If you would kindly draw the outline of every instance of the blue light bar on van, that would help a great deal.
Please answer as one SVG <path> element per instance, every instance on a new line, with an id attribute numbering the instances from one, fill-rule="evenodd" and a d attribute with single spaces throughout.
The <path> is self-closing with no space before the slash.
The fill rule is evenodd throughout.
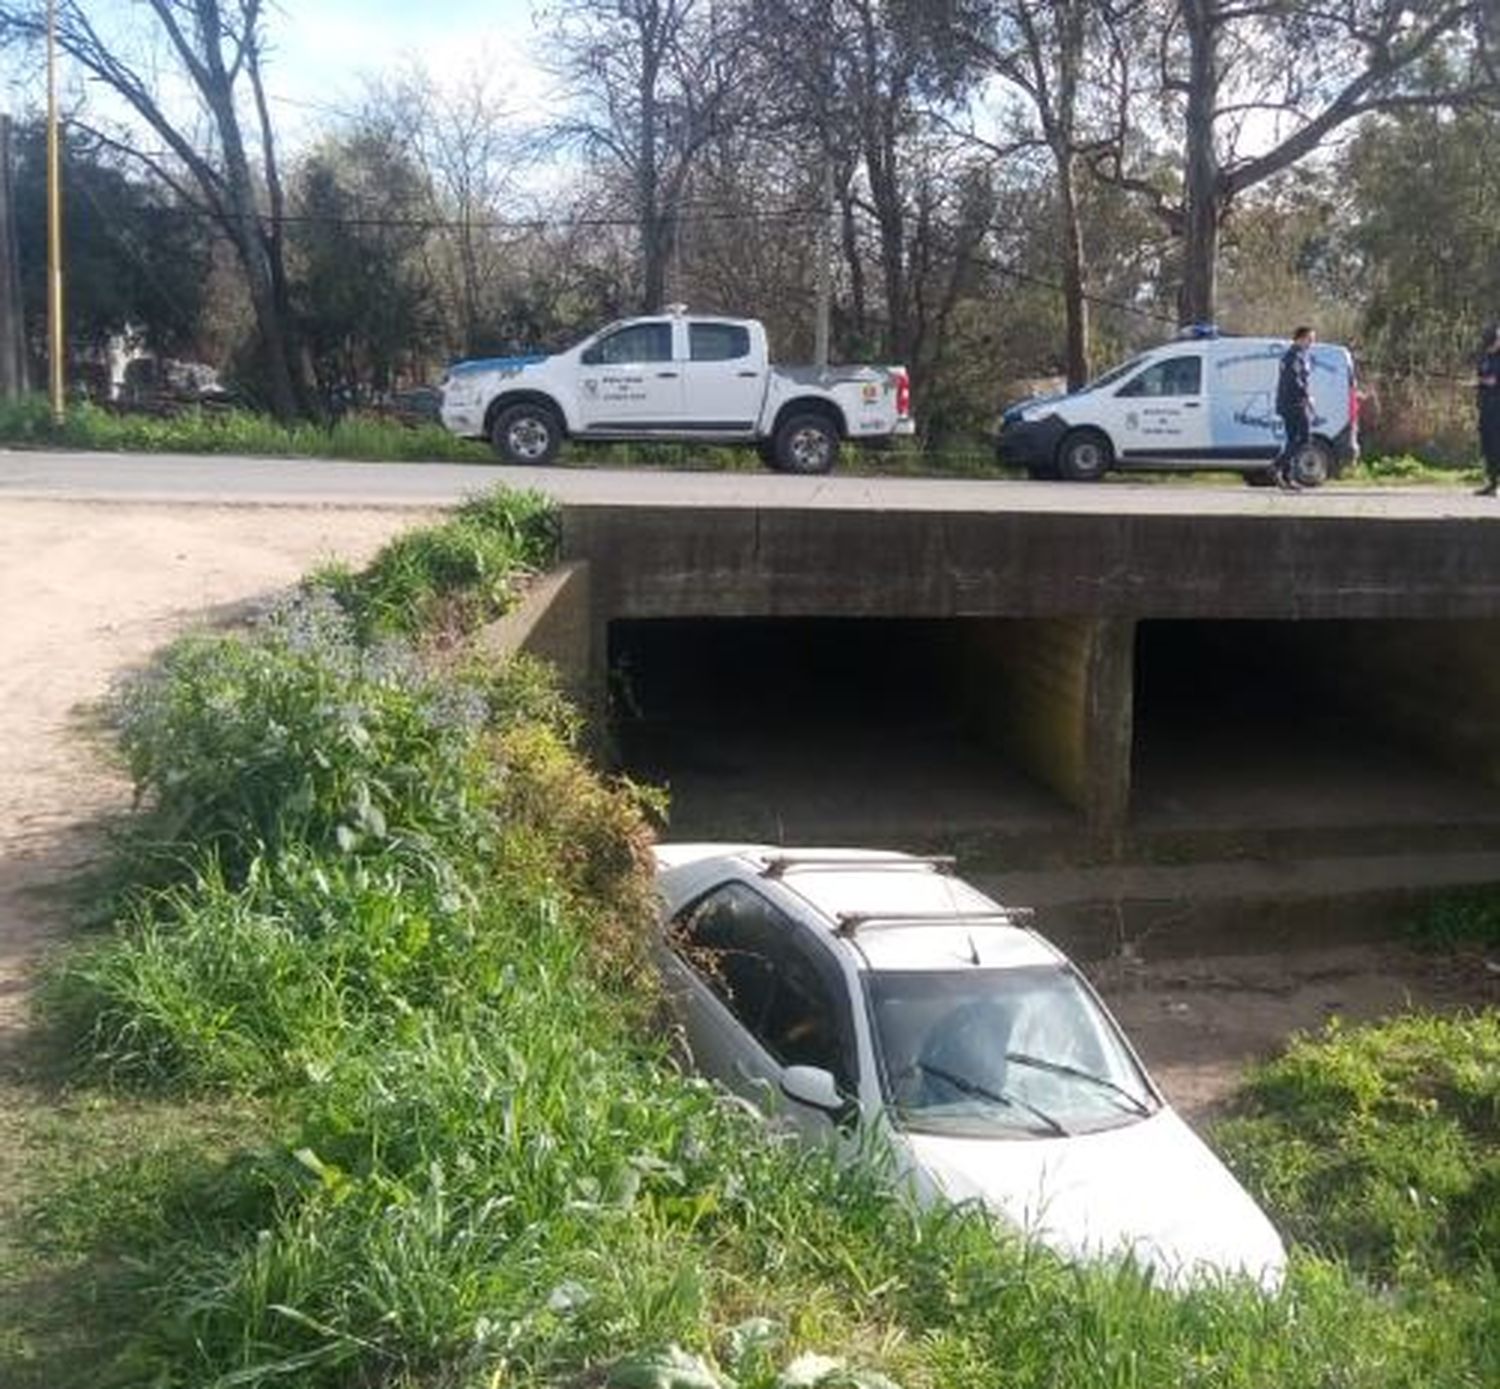
<path id="1" fill-rule="evenodd" d="M 1219 336 L 1219 330 L 1216 324 L 1210 323 L 1195 323 L 1180 327 L 1176 335 L 1177 339 L 1182 340 L 1192 339 L 1197 340 L 1215 338 Z"/>

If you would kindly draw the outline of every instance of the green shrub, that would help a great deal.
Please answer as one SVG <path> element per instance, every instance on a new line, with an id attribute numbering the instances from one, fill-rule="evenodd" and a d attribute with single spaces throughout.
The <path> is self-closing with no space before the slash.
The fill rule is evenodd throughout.
<path id="1" fill-rule="evenodd" d="M 1407 933 L 1414 944 L 1427 948 L 1448 950 L 1467 945 L 1486 947 L 1500 946 L 1500 888 L 1478 888 L 1455 891 L 1441 895 L 1423 907 L 1408 924 Z"/>
<path id="2" fill-rule="evenodd" d="M 561 538 L 556 504 L 538 494 L 497 489 L 462 505 L 453 519 L 437 525 L 406 532 L 387 545 L 364 572 L 356 576 L 341 567 L 329 567 L 313 575 L 308 586 L 326 588 L 355 621 L 362 640 L 391 635 L 413 637 L 422 632 L 449 636 L 465 633 L 506 611 L 526 578 L 554 562 Z"/>

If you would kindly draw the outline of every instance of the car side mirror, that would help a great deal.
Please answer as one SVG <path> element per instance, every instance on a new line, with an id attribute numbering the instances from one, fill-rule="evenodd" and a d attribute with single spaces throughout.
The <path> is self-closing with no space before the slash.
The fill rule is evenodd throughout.
<path id="1" fill-rule="evenodd" d="M 586 366 L 596 366 L 602 364 L 602 353 L 599 346 L 595 345 L 585 350 L 580 357 L 580 364 Z"/>
<path id="2" fill-rule="evenodd" d="M 840 1092 L 834 1077 L 827 1069 L 803 1065 L 793 1065 L 782 1071 L 781 1088 L 786 1097 L 797 1103 L 820 1110 L 834 1117 L 842 1116 L 849 1109 L 849 1101 Z"/>

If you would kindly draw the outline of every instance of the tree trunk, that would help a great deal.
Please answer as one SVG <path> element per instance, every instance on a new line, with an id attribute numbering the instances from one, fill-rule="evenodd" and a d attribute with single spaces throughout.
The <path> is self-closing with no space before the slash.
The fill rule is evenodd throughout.
<path id="1" fill-rule="evenodd" d="M 1062 270 L 1066 325 L 1066 369 L 1069 389 L 1077 389 L 1088 381 L 1090 373 L 1089 348 L 1090 324 L 1086 288 L 1085 254 L 1076 183 L 1076 159 L 1070 150 L 1057 151 L 1063 259 Z"/>
<path id="2" fill-rule="evenodd" d="M 1220 83 L 1217 46 L 1220 19 L 1216 11 L 1216 0 L 1185 0 L 1181 7 L 1189 42 L 1189 82 L 1187 111 L 1182 283 L 1179 302 L 1179 322 L 1184 325 L 1213 322 L 1216 311 L 1218 245 L 1223 191 L 1215 138 L 1215 119 Z"/>

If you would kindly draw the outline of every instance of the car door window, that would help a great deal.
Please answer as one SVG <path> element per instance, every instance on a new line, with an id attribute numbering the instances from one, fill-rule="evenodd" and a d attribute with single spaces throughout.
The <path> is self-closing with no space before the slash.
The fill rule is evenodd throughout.
<path id="1" fill-rule="evenodd" d="M 1198 355 L 1185 355 L 1162 359 L 1138 374 L 1116 393 L 1122 397 L 1170 397 L 1195 396 L 1201 393 L 1202 358 Z"/>
<path id="2" fill-rule="evenodd" d="M 630 325 L 620 329 L 602 339 L 586 352 L 584 360 L 589 365 L 619 365 L 652 362 L 667 362 L 672 360 L 672 329 L 670 323 L 661 322 Z"/>
<path id="3" fill-rule="evenodd" d="M 714 891 L 680 916 L 670 932 L 674 947 L 769 1054 L 780 1064 L 818 1066 L 831 1072 L 842 1089 L 852 1093 L 858 1088 L 851 1009 L 841 973 L 830 952 L 766 899 L 743 884 L 730 883 Z"/>
<path id="4" fill-rule="evenodd" d="M 750 354 L 750 332 L 745 326 L 723 323 L 694 323 L 690 324 L 690 357 L 692 361 L 724 361 L 745 358 Z"/>

